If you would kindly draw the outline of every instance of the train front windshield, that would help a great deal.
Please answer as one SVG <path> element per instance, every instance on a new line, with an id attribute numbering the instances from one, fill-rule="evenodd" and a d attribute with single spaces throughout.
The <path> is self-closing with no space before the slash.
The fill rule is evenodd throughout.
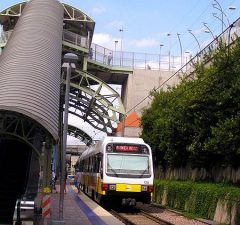
<path id="1" fill-rule="evenodd" d="M 108 176 L 119 177 L 125 177 L 144 178 L 149 177 L 151 176 L 150 165 L 150 158 L 148 153 L 148 149 L 143 150 L 140 145 L 135 147 L 130 148 L 129 145 L 126 147 L 116 145 L 111 149 L 111 153 L 107 153 L 107 169 L 106 171 Z M 131 154 L 133 153 L 138 153 L 136 154 Z M 110 152 L 110 150 L 108 151 L 106 152 Z M 117 153 L 112 153 L 115 152 Z"/>

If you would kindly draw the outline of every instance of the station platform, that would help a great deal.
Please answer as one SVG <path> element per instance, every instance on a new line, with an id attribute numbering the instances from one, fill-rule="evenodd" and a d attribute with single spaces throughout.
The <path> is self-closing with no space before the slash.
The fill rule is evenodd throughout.
<path id="1" fill-rule="evenodd" d="M 54 225 L 80 225 L 78 224 L 85 225 L 125 225 L 112 215 L 83 193 L 81 191 L 80 195 L 76 187 L 72 185 L 67 185 L 67 193 L 64 194 L 64 210 L 63 215 L 64 219 L 60 221 L 59 218 L 59 199 L 60 195 L 59 186 L 57 186 L 57 193 L 51 193 L 51 210 L 52 212 L 50 218 L 42 220 L 39 224 Z"/>

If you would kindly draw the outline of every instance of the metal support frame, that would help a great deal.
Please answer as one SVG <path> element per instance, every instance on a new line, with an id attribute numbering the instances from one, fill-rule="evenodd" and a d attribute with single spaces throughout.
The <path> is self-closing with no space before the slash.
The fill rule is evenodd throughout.
<path id="1" fill-rule="evenodd" d="M 107 133 L 111 133 L 113 129 L 113 122 L 118 123 L 119 119 L 118 120 L 119 115 L 125 115 L 125 111 L 120 95 L 112 88 L 107 84 L 93 75 L 88 73 L 84 71 L 75 70 L 74 74 L 71 76 L 70 83 L 69 111 L 71 113 L 82 119 L 87 122 L 93 127 L 97 129 Z M 62 83 L 66 85 L 66 81 L 62 75 Z"/>
<path id="2" fill-rule="evenodd" d="M 80 140 L 87 145 L 87 146 L 91 144 L 93 140 L 92 139 L 89 135 L 80 129 L 71 125 L 68 125 L 68 135 L 72 136 L 79 139 Z"/>
<path id="3" fill-rule="evenodd" d="M 36 152 L 39 157 L 41 153 L 41 148 L 37 147 L 42 145 L 40 145 L 36 146 L 36 142 L 40 142 L 46 139 L 48 132 L 39 125 L 34 121 L 28 117 L 18 113 L 10 111 L 7 111 L 3 110 L 5 111 L 0 111 L 0 135 L 7 135 L 13 138 L 18 139 L 19 139 L 25 142 Z"/>

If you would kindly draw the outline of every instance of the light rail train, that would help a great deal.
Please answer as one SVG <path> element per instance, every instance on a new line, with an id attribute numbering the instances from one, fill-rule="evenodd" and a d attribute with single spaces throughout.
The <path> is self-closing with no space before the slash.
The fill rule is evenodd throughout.
<path id="1" fill-rule="evenodd" d="M 133 206 L 138 202 L 146 203 L 150 203 L 153 190 L 153 169 L 152 154 L 150 146 L 145 143 L 142 138 L 112 137 L 105 137 L 103 140 L 99 141 L 93 146 L 89 147 L 81 156 L 79 160 L 80 180 L 80 185 L 81 189 L 95 200 L 101 204 L 115 203 Z"/>

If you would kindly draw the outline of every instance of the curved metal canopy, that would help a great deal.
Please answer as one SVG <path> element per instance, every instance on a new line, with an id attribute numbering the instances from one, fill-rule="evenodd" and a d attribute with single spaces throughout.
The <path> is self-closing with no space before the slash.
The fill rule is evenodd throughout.
<path id="1" fill-rule="evenodd" d="M 66 29 L 82 36 L 88 37 L 89 34 L 89 39 L 91 42 L 93 34 L 95 25 L 95 22 L 88 16 L 80 10 L 69 5 L 64 3 L 62 3 L 64 10 L 64 29 Z M 0 13 L 0 22 L 3 26 L 3 30 L 13 30 L 13 29 L 25 6 L 27 2 L 26 0 L 25 2 L 19 3 L 9 7 L 1 12 Z"/>
<path id="2" fill-rule="evenodd" d="M 106 83 L 91 74 L 84 71 L 77 70 L 71 77 L 70 106 L 69 112 L 84 120 L 97 129 L 110 134 L 114 129 L 112 122 L 118 123 L 119 114 L 125 114 L 125 113 L 121 98 L 117 92 Z M 64 10 L 64 21 L 63 25 L 65 30 L 71 31 L 82 36 L 88 37 L 91 43 L 92 36 L 94 31 L 95 23 L 91 18 L 79 10 L 69 5 L 62 3 Z M 6 31 L 13 30 L 15 25 L 27 2 L 22 2 L 6 9 L 0 13 L 0 22 L 3 26 L 3 30 Z M 65 83 L 64 73 L 62 79 L 62 83 Z"/>
<path id="3" fill-rule="evenodd" d="M 123 106 L 121 98 L 117 92 L 107 84 L 93 75 L 86 72 L 85 71 L 75 70 L 71 76 L 70 85 L 69 112 L 75 115 L 83 120 L 87 122 L 93 127 L 109 134 L 114 130 L 113 123 L 119 123 L 118 116 L 120 114 L 125 114 L 124 106 Z M 64 72 L 62 75 L 62 83 L 66 84 Z"/>
<path id="4" fill-rule="evenodd" d="M 68 135 L 69 135 L 76 138 L 80 140 L 88 146 L 91 144 L 93 140 L 92 139 L 90 136 L 80 129 L 71 125 L 68 125 Z"/>
<path id="5" fill-rule="evenodd" d="M 7 135 L 7 138 L 16 139 L 20 140 L 25 143 L 26 143 L 33 148 L 32 149 L 36 152 L 38 156 L 40 156 L 42 149 L 42 142 L 47 139 L 46 138 L 48 135 L 50 138 L 50 133 L 39 124 L 38 124 L 32 119 L 22 114 L 16 112 L 4 110 L 0 110 L 0 137 L 5 137 L 3 136 Z"/>

